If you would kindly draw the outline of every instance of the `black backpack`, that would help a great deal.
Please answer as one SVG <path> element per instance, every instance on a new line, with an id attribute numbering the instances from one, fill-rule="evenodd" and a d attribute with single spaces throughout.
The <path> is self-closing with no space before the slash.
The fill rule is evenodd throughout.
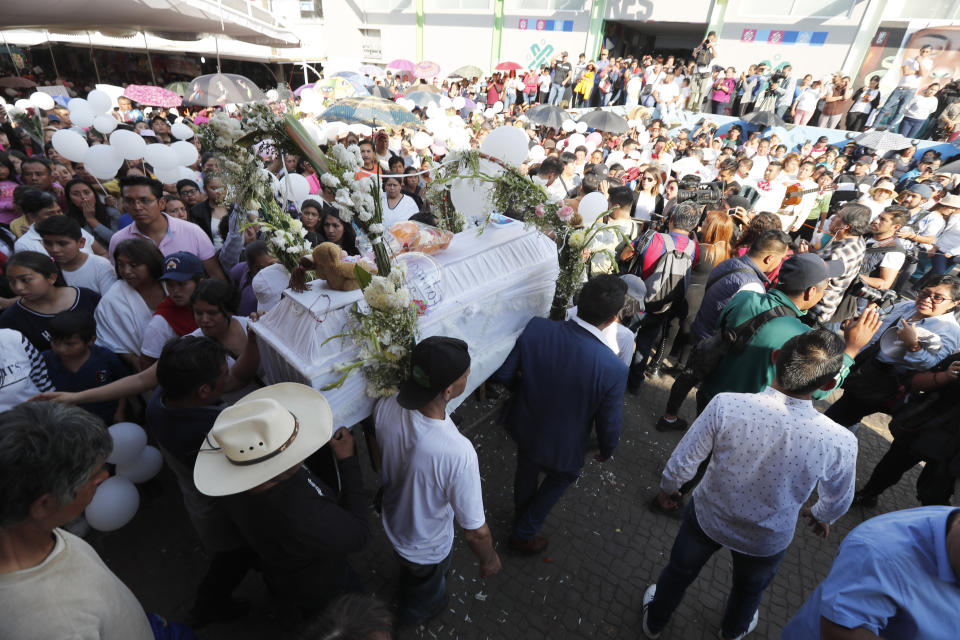
<path id="1" fill-rule="evenodd" d="M 796 317 L 796 313 L 790 308 L 784 305 L 778 305 L 751 318 L 736 327 L 731 328 L 721 327 L 716 333 L 694 345 L 689 355 L 687 363 L 687 371 L 696 382 L 701 382 L 711 375 L 716 369 L 723 358 L 729 353 L 737 354 L 742 353 L 759 330 L 765 323 L 774 318 L 790 315 Z"/>

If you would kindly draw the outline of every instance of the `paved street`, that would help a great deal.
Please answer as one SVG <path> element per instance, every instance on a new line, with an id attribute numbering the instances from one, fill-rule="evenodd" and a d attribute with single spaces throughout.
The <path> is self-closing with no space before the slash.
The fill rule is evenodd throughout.
<path id="1" fill-rule="evenodd" d="M 640 395 L 627 397 L 623 437 L 614 460 L 604 464 L 589 461 L 578 484 L 570 489 L 551 514 L 543 531 L 551 543 L 541 558 L 519 557 L 505 549 L 511 514 L 515 447 L 490 416 L 493 403 L 468 400 L 457 416 L 479 453 L 487 514 L 504 564 L 501 574 L 483 581 L 459 531 L 449 581 L 450 609 L 426 627 L 404 637 L 482 639 L 640 638 L 638 614 L 643 591 L 663 566 L 680 521 L 648 512 L 645 505 L 656 490 L 660 471 L 681 434 L 662 434 L 652 429 L 672 379 L 666 377 L 645 385 Z M 207 561 L 185 516 L 176 485 L 166 470 L 159 480 L 144 487 L 141 509 L 134 521 L 118 532 L 87 536 L 107 562 L 138 595 L 147 610 L 182 620 Z M 917 506 L 912 489 L 918 470 L 914 469 L 898 486 L 883 496 L 878 509 L 867 512 L 854 508 L 833 527 L 829 540 L 820 540 L 801 527 L 773 583 L 763 598 L 756 638 L 777 638 L 783 625 L 828 570 L 839 543 L 852 527 L 880 512 Z M 730 555 L 721 551 L 706 566 L 662 636 L 666 640 L 716 638 L 730 580 Z M 250 574 L 237 594 L 252 600 L 252 615 L 240 622 L 212 625 L 197 634 L 204 640 L 295 637 L 298 615 L 285 604 L 271 601 L 258 574 Z M 398 571 L 389 545 L 371 508 L 372 542 L 366 551 L 351 560 L 360 575 L 368 577 L 367 590 L 389 601 Z M 886 449 L 888 437 L 880 421 L 873 420 L 873 428 L 859 431 L 858 487 Z M 364 458 L 365 480 L 372 493 L 378 481 Z M 692 418 L 693 402 L 687 401 L 684 416 Z"/>

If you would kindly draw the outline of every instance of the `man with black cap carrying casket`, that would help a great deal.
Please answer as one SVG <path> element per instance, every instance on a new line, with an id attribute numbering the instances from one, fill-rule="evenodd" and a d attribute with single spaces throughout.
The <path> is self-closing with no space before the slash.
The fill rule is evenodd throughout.
<path id="1" fill-rule="evenodd" d="M 446 590 L 445 575 L 450 566 L 454 534 L 453 519 L 464 529 L 467 541 L 480 562 L 480 577 L 487 577 L 500 571 L 500 563 L 484 513 L 478 459 L 471 442 L 460 433 L 446 411 L 447 404 L 464 392 L 470 370 L 470 357 L 466 342 L 453 338 L 434 336 L 420 341 L 412 351 L 410 376 L 400 387 L 398 394 L 380 401 L 375 408 L 376 436 L 382 452 L 382 520 L 385 531 L 401 564 L 399 626 L 404 627 L 418 626 L 442 612 L 449 600 Z"/>

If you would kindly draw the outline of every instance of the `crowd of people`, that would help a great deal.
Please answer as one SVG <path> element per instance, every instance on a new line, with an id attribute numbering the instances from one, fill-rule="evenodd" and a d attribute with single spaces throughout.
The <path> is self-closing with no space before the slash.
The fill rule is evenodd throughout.
<path id="1" fill-rule="evenodd" d="M 918 462 L 925 463 L 916 491 L 922 509 L 878 517 L 858 528 L 844 542 L 831 573 L 785 627 L 784 637 L 953 638 L 960 595 L 960 512 L 949 508 L 960 471 L 955 401 L 960 382 L 960 279 L 950 273 L 960 258 L 960 176 L 940 170 L 945 157 L 910 146 L 883 156 L 854 143 L 832 147 L 824 137 L 795 146 L 737 123 L 720 131 L 707 115 L 691 130 L 672 127 L 670 112 L 709 102 L 714 113 L 768 108 L 801 124 L 818 115 L 824 126 L 876 124 L 915 134 L 957 111 L 918 83 L 928 65 L 925 52 L 904 64 L 902 85 L 883 102 L 873 82 L 849 103 L 848 79 L 794 81 L 788 69 L 719 69 L 712 35 L 695 50 L 692 62 L 657 58 L 569 63 L 565 53 L 538 74 L 498 76 L 446 89 L 507 107 L 472 131 L 474 147 L 499 123 L 521 127 L 545 154 L 525 161 L 520 169 L 576 211 L 587 196 L 600 193 L 607 204 L 601 233 L 584 249 L 588 275 L 566 322 L 532 318 L 488 387 L 511 398 L 502 422 L 517 444 L 513 526 L 504 543 L 515 554 L 538 556 L 550 543 L 541 532 L 553 507 L 579 476 L 596 432 L 596 461 L 611 461 L 622 432 L 624 395 L 642 393 L 647 378 L 669 374 L 675 379 L 656 430 L 685 432 L 648 507 L 657 514 L 684 514 L 667 565 L 644 594 L 638 625 L 648 638 L 658 638 L 704 563 L 721 547 L 733 552 L 733 585 L 720 630 L 721 638 L 742 638 L 757 626 L 759 601 L 791 542 L 800 515 L 823 537 L 853 503 L 870 508 Z M 389 637 L 394 621 L 381 604 L 356 595 L 363 583 L 348 561 L 370 541 L 367 496 L 351 430 L 337 429 L 323 394 L 294 383 L 263 384 L 252 322 L 272 308 L 256 278 L 276 262 L 256 227 L 239 225 L 217 158 L 201 147 L 193 177 L 163 185 L 146 162 L 125 162 L 114 181 L 98 181 L 52 146 L 5 122 L 0 137 L 0 216 L 0 483 L 6 490 L 0 517 L 0 636 L 150 638 L 190 632 L 144 610 L 83 539 L 82 511 L 110 472 L 108 424 L 128 420 L 144 423 L 178 484 L 192 525 L 211 559 L 185 623 L 195 628 L 247 614 L 232 592 L 251 569 L 258 569 L 273 595 L 297 606 L 308 622 L 304 638 Z M 422 624 L 444 611 L 456 522 L 486 577 L 499 573 L 502 561 L 486 518 L 477 453 L 451 419 L 446 406 L 464 392 L 470 368 L 469 345 L 440 335 L 417 343 L 398 395 L 378 401 L 373 417 L 380 485 L 376 506 L 401 570 L 395 620 L 402 629 Z M 365 174 L 382 176 L 384 221 L 433 221 L 426 168 L 447 151 L 440 145 L 415 149 L 412 130 L 377 131 L 368 139 L 346 130 L 341 142 L 358 145 Z M 307 175 L 313 197 L 285 205 L 302 223 L 312 244 L 331 241 L 348 254 L 358 253 L 358 229 L 338 214 L 335 192 L 298 156 L 263 155 L 267 171 Z M 650 104 L 662 117 L 637 121 L 622 135 L 598 131 L 574 145 L 571 132 L 538 126 L 512 105 L 537 101 L 575 105 Z M 892 416 L 893 442 L 862 488 L 855 490 L 858 424 L 877 411 Z M 175 113 L 123 104 L 123 124 L 153 144 L 168 144 Z M 41 113 L 47 132 L 70 126 L 69 111 Z M 683 400 L 696 387 L 696 420 L 680 417 Z M 823 414 L 813 402 L 844 391 Z M 38 597 L 63 606 L 36 608 Z M 905 596 L 904 580 L 921 585 Z M 103 141 L 91 128 L 89 144 Z"/>

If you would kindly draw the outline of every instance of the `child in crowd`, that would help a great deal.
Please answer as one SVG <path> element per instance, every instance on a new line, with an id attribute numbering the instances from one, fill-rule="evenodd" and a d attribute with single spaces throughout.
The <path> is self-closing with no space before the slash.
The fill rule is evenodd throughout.
<path id="1" fill-rule="evenodd" d="M 188 252 L 175 252 L 165 257 L 162 275 L 160 279 L 168 295 L 158 306 L 155 314 L 151 319 L 144 331 L 140 359 L 141 369 L 146 369 L 158 359 L 163 347 L 168 341 L 195 331 L 198 327 L 190 307 L 190 299 L 197 285 L 204 277 L 203 262 L 195 255 Z"/>
<path id="2" fill-rule="evenodd" d="M 0 412 L 8 410 L 42 392 L 53 391 L 54 387 L 49 379 L 47 369 L 38 351 L 20 332 L 13 329 L 0 329 L 0 402 Z"/>
<path id="3" fill-rule="evenodd" d="M 107 258 L 82 252 L 86 241 L 82 234 L 81 226 L 72 218 L 62 215 L 47 217 L 36 224 L 36 230 L 41 236 L 44 248 L 59 267 L 68 285 L 90 289 L 102 297 L 117 281 L 116 273 L 113 266 Z"/>
<path id="4" fill-rule="evenodd" d="M 48 324 L 51 348 L 41 354 L 54 387 L 59 391 L 75 392 L 102 386 L 126 376 L 130 373 L 116 355 L 107 349 L 94 344 L 96 337 L 96 326 L 93 314 L 87 311 L 67 311 L 56 314 Z M 78 405 L 101 418 L 108 425 L 124 420 L 124 401 L 123 399 Z"/>

